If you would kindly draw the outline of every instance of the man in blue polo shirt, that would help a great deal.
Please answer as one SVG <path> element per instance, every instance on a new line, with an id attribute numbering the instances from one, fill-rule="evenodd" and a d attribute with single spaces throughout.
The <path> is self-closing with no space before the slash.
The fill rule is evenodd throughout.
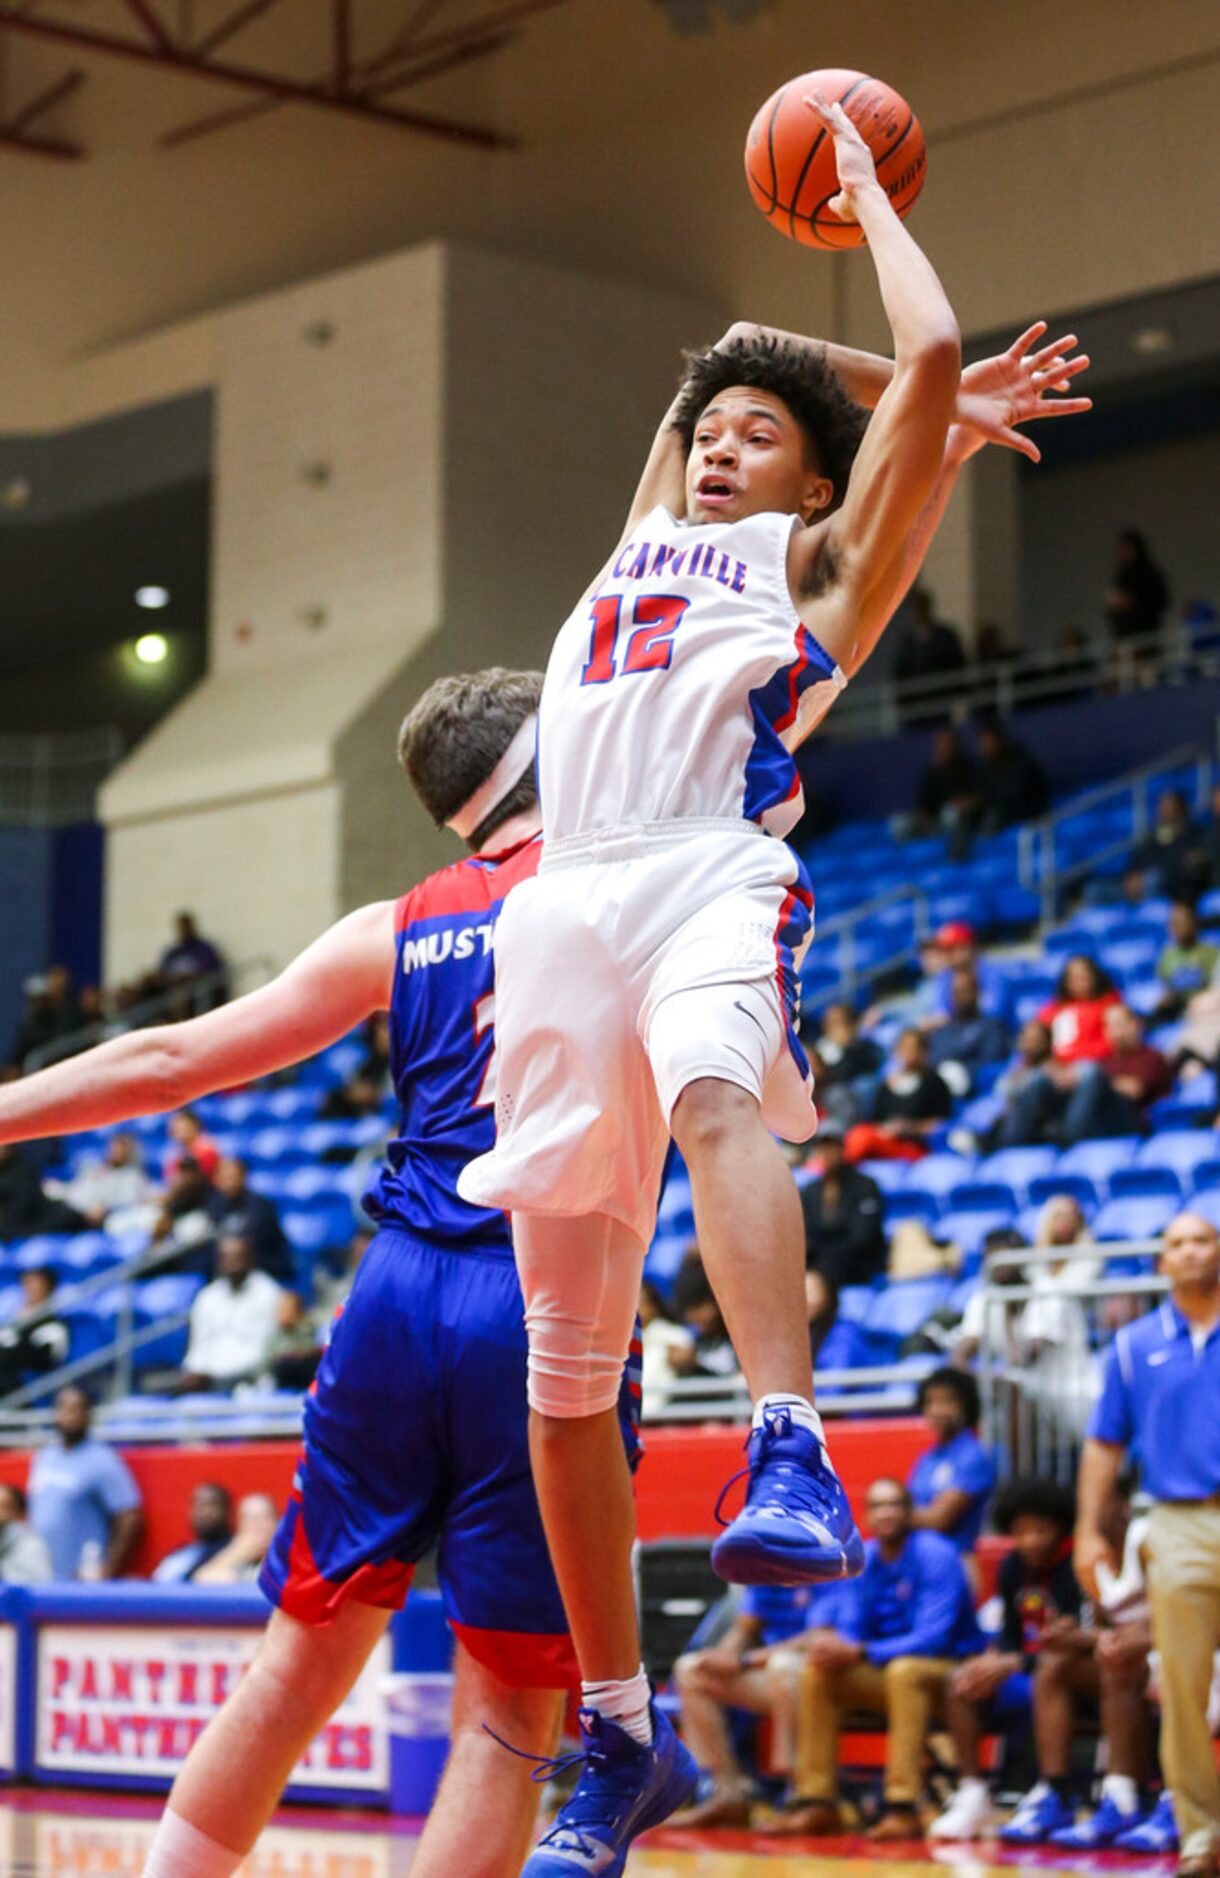
<path id="1" fill-rule="evenodd" d="M 802 1679 L 794 1793 L 790 1806 L 771 1829 L 785 1836 L 829 1835 L 842 1830 L 838 1805 L 838 1735 L 843 1714 L 861 1708 L 886 1715 L 888 1725 L 883 1813 L 867 1835 L 875 1841 L 911 1841 L 921 1836 L 917 1806 L 922 1789 L 924 1748 L 929 1719 L 942 1707 L 949 1682 L 961 1659 L 982 1649 L 970 1590 L 960 1556 L 950 1541 L 939 1533 L 913 1529 L 911 1497 L 902 1482 L 882 1477 L 870 1486 L 866 1512 L 871 1532 L 863 1575 L 841 1587 L 833 1631 L 811 1642 Z"/>
<path id="2" fill-rule="evenodd" d="M 1177 1878 L 1216 1878 L 1220 1867 L 1220 1783 L 1207 1718 L 1213 1659 L 1220 1648 L 1220 1236 L 1209 1220 L 1184 1211 L 1165 1230 L 1160 1267 L 1170 1285 L 1169 1296 L 1153 1311 L 1117 1333 L 1082 1458 L 1075 1556 L 1077 1573 L 1088 1596 L 1098 1596 L 1098 1567 L 1119 1568 L 1104 1532 L 1105 1510 L 1127 1448 L 1135 1450 L 1144 1486 L 1154 1501 L 1147 1545 L 1153 1636 L 1161 1658 L 1163 1765 L 1174 1796 L 1182 1848 Z"/>
<path id="3" fill-rule="evenodd" d="M 935 1439 L 933 1445 L 918 1457 L 907 1480 L 914 1508 L 913 1523 L 917 1530 L 933 1530 L 947 1537 L 967 1562 L 967 1571 L 972 1574 L 973 1558 L 996 1477 L 995 1461 L 978 1436 L 980 1401 L 976 1380 L 965 1370 L 946 1367 L 934 1371 L 920 1384 L 918 1406 Z"/>

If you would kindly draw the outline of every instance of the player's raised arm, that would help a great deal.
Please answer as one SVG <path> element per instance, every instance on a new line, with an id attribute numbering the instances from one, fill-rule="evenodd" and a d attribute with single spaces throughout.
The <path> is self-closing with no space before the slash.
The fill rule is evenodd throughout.
<path id="1" fill-rule="evenodd" d="M 171 1108 L 294 1065 L 341 1038 L 358 1022 L 389 1005 L 395 959 L 393 902 L 368 905 L 338 922 L 269 984 L 217 1010 L 184 1022 L 132 1032 L 0 1089 L 0 1144 L 75 1132 Z"/>
<path id="2" fill-rule="evenodd" d="M 816 98 L 810 103 L 833 134 L 841 191 L 831 206 L 842 218 L 858 220 L 867 236 L 895 346 L 894 376 L 881 396 L 853 466 L 843 507 L 830 521 L 803 567 L 801 538 L 796 538 L 794 570 L 798 594 L 810 574 L 817 573 L 820 591 L 801 610 L 824 647 L 850 675 L 863 663 L 893 609 L 893 594 L 910 533 L 936 485 L 961 383 L 960 336 L 953 311 L 933 268 L 899 220 L 877 180 L 871 152 L 841 108 Z"/>

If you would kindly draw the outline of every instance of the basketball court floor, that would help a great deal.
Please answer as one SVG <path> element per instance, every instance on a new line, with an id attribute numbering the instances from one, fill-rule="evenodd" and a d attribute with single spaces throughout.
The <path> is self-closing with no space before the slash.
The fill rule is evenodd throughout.
<path id="1" fill-rule="evenodd" d="M 1008 1854 L 992 1846 L 939 1847 L 932 1855 L 922 1844 L 873 1851 L 863 1839 L 800 1841 L 782 1847 L 750 1833 L 700 1834 L 662 1830 L 647 1836 L 628 1862 L 628 1878 L 808 1878 L 816 1871 L 828 1878 L 934 1878 L 929 1866 L 947 1867 L 968 1878 L 1019 1878 L 1022 1872 L 1045 1875 L 1123 1872 L 1166 1878 L 1176 1861 L 1140 1859 L 1108 1854 L 1046 1857 L 1028 1853 Z M 0 1878 L 138 1878 L 160 1806 L 149 1800 L 23 1791 L 0 1795 Z M 371 1814 L 342 1814 L 291 1809 L 281 1814 L 241 1873 L 241 1878 L 408 1878 L 419 1823 Z"/>

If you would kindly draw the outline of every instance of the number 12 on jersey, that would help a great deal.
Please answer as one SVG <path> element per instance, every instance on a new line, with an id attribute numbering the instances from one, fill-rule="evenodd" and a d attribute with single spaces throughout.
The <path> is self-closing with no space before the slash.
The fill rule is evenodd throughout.
<path id="1" fill-rule="evenodd" d="M 622 675 L 670 668 L 674 636 L 690 603 L 689 599 L 671 595 L 641 595 L 636 598 L 629 617 L 633 626 L 621 664 L 616 661 L 624 602 L 621 596 L 601 596 L 591 605 L 592 628 L 589 657 L 580 676 L 582 685 L 605 684 Z"/>

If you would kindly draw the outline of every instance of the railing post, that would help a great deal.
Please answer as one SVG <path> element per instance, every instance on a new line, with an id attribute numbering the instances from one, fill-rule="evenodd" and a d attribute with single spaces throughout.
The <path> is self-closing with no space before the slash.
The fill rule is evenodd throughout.
<path id="1" fill-rule="evenodd" d="M 116 1368 L 117 1393 L 121 1398 L 131 1395 L 134 1369 L 131 1339 L 134 1329 L 134 1290 L 130 1279 L 122 1286 L 121 1301 L 116 1324 L 119 1346 Z"/>

